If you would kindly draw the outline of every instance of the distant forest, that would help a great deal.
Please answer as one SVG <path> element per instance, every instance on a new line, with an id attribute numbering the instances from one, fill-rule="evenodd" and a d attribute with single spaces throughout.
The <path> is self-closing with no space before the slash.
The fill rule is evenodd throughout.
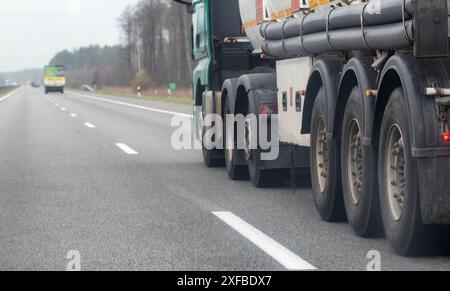
<path id="1" fill-rule="evenodd" d="M 114 85 L 121 86 L 128 85 L 131 78 L 131 71 L 126 62 L 126 50 L 121 46 L 117 45 L 112 47 L 108 46 L 103 47 L 97 46 L 82 47 L 73 51 L 63 51 L 56 54 L 50 62 L 53 65 L 64 65 L 66 70 L 68 85 L 72 87 L 78 87 L 84 84 L 101 86 L 106 85 Z"/>
<path id="2" fill-rule="evenodd" d="M 5 81 L 7 80 L 24 84 L 28 81 L 30 80 L 34 81 L 38 81 L 42 80 L 43 76 L 43 72 L 42 68 L 37 68 L 35 69 L 28 69 L 19 71 L 11 72 L 4 72 L 0 73 L 0 86 L 3 86 Z"/>
<path id="3" fill-rule="evenodd" d="M 69 86 L 76 87 L 85 84 L 100 86 L 127 86 L 139 84 L 146 88 L 165 88 L 174 81 L 181 88 L 187 88 L 191 86 L 193 64 L 191 59 L 190 46 L 190 39 L 191 15 L 187 14 L 185 7 L 166 0 L 142 0 L 137 4 L 126 8 L 118 19 L 118 26 L 121 36 L 121 44 L 116 46 L 108 46 L 104 47 L 96 46 L 83 47 L 72 51 L 63 51 L 56 54 L 50 63 L 56 65 L 65 65 L 68 83 Z"/>

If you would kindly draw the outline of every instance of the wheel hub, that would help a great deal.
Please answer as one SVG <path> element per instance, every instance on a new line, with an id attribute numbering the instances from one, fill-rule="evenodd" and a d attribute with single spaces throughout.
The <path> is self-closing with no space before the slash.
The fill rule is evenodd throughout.
<path id="1" fill-rule="evenodd" d="M 320 192 L 324 192 L 326 188 L 328 175 L 328 149 L 326 131 L 324 119 L 320 118 L 318 122 L 316 135 L 315 140 L 316 144 L 315 157 L 315 161 L 316 165 L 315 165 L 317 180 Z"/>
<path id="2" fill-rule="evenodd" d="M 234 128 L 229 129 L 225 121 L 225 139 L 226 137 L 225 154 L 226 160 L 231 163 L 231 162 L 233 158 L 233 151 L 235 146 L 234 142 L 235 144 Z"/>
<path id="3" fill-rule="evenodd" d="M 398 125 L 394 125 L 390 130 L 387 141 L 388 141 L 388 145 L 386 154 L 387 156 L 386 170 L 387 192 L 390 210 L 393 217 L 397 222 L 402 216 L 405 199 L 406 183 L 405 158 L 403 136 L 401 131 Z"/>
<path id="4" fill-rule="evenodd" d="M 246 160 L 250 160 L 252 156 L 252 132 L 252 126 L 250 118 L 246 118 L 245 121 L 245 146 L 244 151 Z"/>
<path id="5" fill-rule="evenodd" d="M 358 121 L 354 118 L 351 122 L 347 139 L 347 174 L 352 201 L 354 205 L 358 205 L 360 201 L 362 191 L 363 171 L 362 146 L 361 133 Z"/>

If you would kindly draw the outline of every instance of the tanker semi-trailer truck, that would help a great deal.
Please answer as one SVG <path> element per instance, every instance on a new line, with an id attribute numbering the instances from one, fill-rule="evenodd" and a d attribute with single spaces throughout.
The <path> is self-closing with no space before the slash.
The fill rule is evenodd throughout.
<path id="1" fill-rule="evenodd" d="M 50 92 L 60 92 L 62 95 L 64 92 L 64 88 L 66 83 L 65 72 L 64 66 L 60 65 L 55 66 L 49 65 L 44 67 L 44 84 L 45 92 L 46 94 Z"/>
<path id="2" fill-rule="evenodd" d="M 224 126 L 223 149 L 203 147 L 203 158 L 209 168 L 224 164 L 231 180 L 250 179 L 256 187 L 267 186 L 309 169 L 316 208 L 325 221 L 347 220 L 357 236 L 368 237 L 385 235 L 397 254 L 408 256 L 433 253 L 448 245 L 450 217 L 450 157 L 450 74 L 448 8 L 448 0 L 375 0 L 371 1 L 281 0 L 196 0 L 192 2 L 174 0 L 187 6 L 193 17 L 193 58 L 199 63 L 193 74 L 193 92 L 196 118 L 200 136 L 209 129 L 200 121 L 209 114 L 255 116 L 278 116 L 279 157 L 271 162 L 261 159 L 263 148 L 248 146 L 260 132 L 249 127 L 240 130 L 233 126 Z M 244 134 L 244 148 L 240 149 L 229 140 Z"/>

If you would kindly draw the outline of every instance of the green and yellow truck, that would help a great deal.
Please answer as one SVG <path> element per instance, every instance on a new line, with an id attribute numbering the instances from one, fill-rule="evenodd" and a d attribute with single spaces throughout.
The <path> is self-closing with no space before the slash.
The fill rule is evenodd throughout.
<path id="1" fill-rule="evenodd" d="M 45 92 L 46 94 L 50 92 L 59 92 L 62 94 L 64 93 L 64 89 L 66 82 L 65 74 L 65 70 L 64 66 L 60 65 L 52 66 L 53 65 L 49 65 L 44 67 L 44 82 Z"/>

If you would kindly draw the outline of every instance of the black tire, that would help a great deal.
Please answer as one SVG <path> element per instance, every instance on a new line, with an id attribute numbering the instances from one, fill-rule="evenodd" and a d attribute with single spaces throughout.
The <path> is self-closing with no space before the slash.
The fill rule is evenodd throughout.
<path id="1" fill-rule="evenodd" d="M 60 92 L 62 93 L 60 94 L 64 94 L 64 88 L 62 88 Z"/>
<path id="2" fill-rule="evenodd" d="M 441 254 L 449 232 L 447 227 L 435 225 L 426 225 L 422 222 L 417 179 L 418 174 L 417 167 L 417 160 L 412 157 L 410 140 L 411 134 L 405 97 L 402 89 L 398 88 L 392 93 L 383 118 L 380 135 L 379 158 L 379 165 L 378 169 L 381 213 L 386 236 L 396 253 L 403 256 L 415 256 Z M 390 194 L 399 190 L 402 204 L 400 215 L 396 215 L 395 196 Z M 394 145 L 395 151 L 390 151 L 397 132 L 401 138 Z M 394 161 L 393 156 L 397 157 Z"/>
<path id="3" fill-rule="evenodd" d="M 254 187 L 260 188 L 264 188 L 280 186 L 283 183 L 288 171 L 287 169 L 262 169 L 260 165 L 261 161 L 261 155 L 259 151 L 252 150 L 250 156 L 248 160 L 248 172 L 252 183 Z"/>
<path id="4" fill-rule="evenodd" d="M 227 127 L 226 119 L 227 115 L 231 114 L 231 109 L 228 98 L 226 98 L 224 106 L 224 116 L 223 120 L 224 128 L 224 138 L 225 150 L 224 154 L 225 158 L 225 165 L 229 178 L 235 181 L 246 180 L 250 179 L 249 178 L 248 166 L 236 165 L 236 160 L 243 158 L 245 154 L 243 150 L 237 148 L 237 138 L 236 133 L 234 128 L 231 129 Z M 233 149 L 228 150 L 227 141 L 227 136 L 230 134 L 234 135 L 234 144 Z M 228 130 L 233 131 L 228 133 Z"/>
<path id="5" fill-rule="evenodd" d="M 343 195 L 347 218 L 350 225 L 355 233 L 359 236 L 366 237 L 379 236 L 383 233 L 379 207 L 376 151 L 371 147 L 366 147 L 362 145 L 363 137 L 364 123 L 362 99 L 359 87 L 355 87 L 350 94 L 346 107 L 343 119 L 342 127 L 341 166 Z"/>
<path id="6" fill-rule="evenodd" d="M 345 220 L 345 213 L 342 193 L 340 167 L 340 144 L 335 140 L 328 140 L 326 136 L 327 113 L 326 112 L 326 99 L 324 90 L 322 87 L 316 97 L 311 118 L 311 149 L 310 154 L 312 189 L 316 206 L 319 213 L 323 220 L 328 221 L 341 221 Z M 318 145 L 318 139 L 323 140 Z M 318 158 L 323 159 L 323 164 Z"/>
<path id="7" fill-rule="evenodd" d="M 209 150 L 211 149 L 206 148 L 204 142 L 202 137 L 202 149 L 204 164 L 209 168 L 214 168 L 223 167 L 224 163 L 223 150 L 213 149 Z M 204 137 L 208 129 L 203 125 L 202 126 L 202 136 L 203 138 Z M 205 116 L 205 110 L 203 110 L 203 116 Z"/>
<path id="8" fill-rule="evenodd" d="M 257 150 L 253 149 L 248 150 L 248 155 L 246 156 L 248 167 L 248 171 L 250 179 L 254 187 L 261 188 L 274 187 L 282 185 L 286 176 L 287 169 L 268 169 L 264 168 L 263 163 L 261 159 L 261 149 L 258 143 Z M 259 123 L 257 127 L 257 128 L 251 131 L 256 133 L 256 139 L 259 143 Z M 253 114 L 257 116 L 259 114 L 256 112 L 250 112 L 247 114 Z M 270 129 L 270 122 L 268 125 Z"/>

